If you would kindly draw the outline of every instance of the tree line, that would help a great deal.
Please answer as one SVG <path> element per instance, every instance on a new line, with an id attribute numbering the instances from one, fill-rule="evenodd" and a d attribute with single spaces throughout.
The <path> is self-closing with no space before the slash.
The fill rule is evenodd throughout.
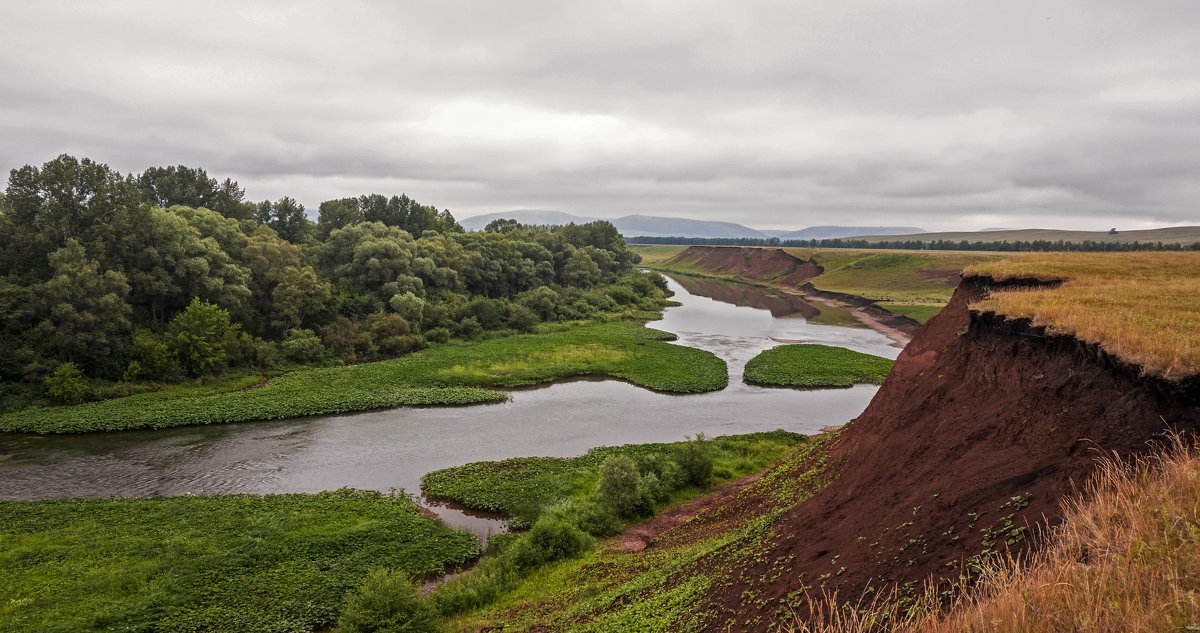
<path id="1" fill-rule="evenodd" d="M 712 245 L 741 246 L 766 246 L 815 248 L 986 251 L 1033 252 L 1067 252 L 1195 251 L 1200 250 L 1200 241 L 1189 244 L 1156 242 L 1114 242 L 1087 240 L 1076 242 L 1060 240 L 973 241 L 932 240 L 870 240 L 846 238 L 783 240 L 779 238 L 699 238 L 639 236 L 628 238 L 629 244 Z"/>
<path id="2" fill-rule="evenodd" d="M 13 169 L 0 199 L 0 379 L 55 382 L 55 373 L 125 381 L 164 380 L 216 374 L 231 366 L 266 368 L 278 362 L 308 363 L 336 357 L 347 363 L 393 357 L 451 337 L 472 338 L 488 330 L 532 331 L 540 322 L 584 318 L 658 300 L 666 288 L 661 278 L 630 272 L 638 260 L 610 222 L 542 228 L 501 221 L 480 232 L 465 232 L 449 211 L 421 204 L 406 196 L 365 195 L 322 202 L 315 223 L 293 197 L 252 203 L 236 181 L 212 179 L 201 169 L 179 166 L 150 168 L 139 174 L 122 175 L 105 164 L 64 155 L 41 165 Z"/>

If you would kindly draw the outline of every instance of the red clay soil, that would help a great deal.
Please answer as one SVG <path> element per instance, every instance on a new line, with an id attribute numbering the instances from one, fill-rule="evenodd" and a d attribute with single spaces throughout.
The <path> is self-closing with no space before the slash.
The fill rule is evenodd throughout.
<path id="1" fill-rule="evenodd" d="M 681 263 L 702 268 L 715 274 L 734 275 L 747 279 L 763 281 L 790 287 L 798 287 L 810 279 L 821 274 L 824 270 L 815 260 L 802 260 L 788 254 L 781 249 L 708 246 L 690 246 L 664 263 L 668 266 Z"/>
<path id="2" fill-rule="evenodd" d="M 728 572 L 731 584 L 715 587 L 709 595 L 710 631 L 724 631 L 733 617 L 743 630 L 769 630 L 783 608 L 805 615 L 805 603 L 787 595 L 808 585 L 818 596 L 822 587 L 852 601 L 871 585 L 883 589 L 934 578 L 957 578 L 965 560 L 984 551 L 988 530 L 1005 531 L 996 541 L 999 549 L 1013 536 L 1015 550 L 1037 545 L 1038 526 L 1061 522 L 1060 502 L 1090 476 L 1100 455 L 1128 455 L 1146 450 L 1170 428 L 1195 432 L 1200 420 L 1200 389 L 1195 380 L 1186 385 L 1151 380 L 1092 346 L 992 315 L 971 313 L 968 300 L 981 296 L 991 279 L 966 280 L 945 310 L 929 321 L 902 353 L 886 381 L 864 413 L 847 427 L 830 449 L 830 465 L 841 472 L 830 485 L 777 520 L 768 547 Z M 780 574 L 779 560 L 790 561 Z"/>

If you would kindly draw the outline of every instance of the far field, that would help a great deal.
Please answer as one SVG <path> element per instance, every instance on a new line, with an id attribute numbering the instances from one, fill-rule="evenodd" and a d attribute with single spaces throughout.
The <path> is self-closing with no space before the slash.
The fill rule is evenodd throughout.
<path id="1" fill-rule="evenodd" d="M 874 300 L 878 305 L 892 312 L 923 322 L 938 312 L 949 300 L 959 280 L 959 274 L 966 267 L 983 262 L 1012 257 L 1012 253 L 956 251 L 917 251 L 856 249 L 783 248 L 785 252 L 800 259 L 814 259 L 825 271 L 810 281 L 819 290 L 849 294 Z M 680 245 L 634 245 L 630 248 L 642 256 L 644 265 L 651 268 L 689 273 L 705 273 L 685 266 L 672 265 L 665 263 L 688 247 Z"/>
<path id="2" fill-rule="evenodd" d="M 1012 318 L 1027 318 L 1056 332 L 1069 333 L 1083 340 L 1099 344 L 1105 350 L 1125 360 L 1141 366 L 1148 373 L 1170 378 L 1183 378 L 1200 372 L 1200 304 L 1194 300 L 1200 295 L 1200 252 L 1140 252 L 1132 253 L 1030 253 L 1012 259 L 976 264 L 966 271 L 973 275 L 986 275 L 998 280 L 1021 278 L 1065 282 L 1057 288 L 1022 288 L 997 290 L 972 308 L 997 312 Z"/>
<path id="3" fill-rule="evenodd" d="M 1116 243 L 1154 243 L 1158 242 L 1190 245 L 1200 241 L 1200 226 L 1182 226 L 1143 230 L 1118 231 L 1117 235 L 1110 235 L 1107 229 L 1098 231 L 1078 231 L 1047 229 L 1021 229 L 961 232 L 942 232 L 896 235 L 853 237 L 848 239 L 873 241 L 893 241 L 918 240 L 926 242 L 939 241 L 961 242 L 1044 241 L 1055 242 L 1060 241 L 1077 243 L 1086 241 Z"/>

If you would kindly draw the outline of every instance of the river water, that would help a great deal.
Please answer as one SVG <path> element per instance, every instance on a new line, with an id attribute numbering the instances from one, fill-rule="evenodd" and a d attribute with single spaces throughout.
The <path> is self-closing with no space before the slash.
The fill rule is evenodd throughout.
<path id="1" fill-rule="evenodd" d="M 508 403 L 448 408 L 402 408 L 344 415 L 144 431 L 57 436 L 0 435 L 0 499 L 243 493 L 315 492 L 343 487 L 420 492 L 420 477 L 429 471 L 470 462 L 521 456 L 574 456 L 600 445 L 678 441 L 700 432 L 710 436 L 784 429 L 807 434 L 851 420 L 863 410 L 878 387 L 809 391 L 761 388 L 741 383 L 745 361 L 782 341 L 820 342 L 895 359 L 900 350 L 885 336 L 868 329 L 817 324 L 798 315 L 812 315 L 812 308 L 795 299 L 744 286 L 682 279 L 668 281 L 680 306 L 666 309 L 663 319 L 648 325 L 678 334 L 679 343 L 712 351 L 729 363 L 730 385 L 722 391 L 695 395 L 665 395 L 613 380 L 578 380 L 513 391 Z M 425 501 L 446 523 L 483 535 L 503 529 L 503 521 Z"/>

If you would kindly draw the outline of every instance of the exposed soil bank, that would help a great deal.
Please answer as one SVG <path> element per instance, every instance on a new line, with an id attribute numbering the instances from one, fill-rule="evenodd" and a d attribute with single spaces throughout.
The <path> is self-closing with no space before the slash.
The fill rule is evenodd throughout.
<path id="1" fill-rule="evenodd" d="M 725 275 L 761 282 L 810 302 L 846 309 L 863 324 L 893 339 L 897 347 L 904 347 L 921 327 L 920 323 L 906 316 L 895 314 L 877 305 L 872 300 L 853 295 L 816 289 L 810 280 L 825 271 L 815 260 L 801 260 L 780 249 L 708 246 L 691 246 L 663 263 L 669 269 L 673 264 L 702 269 L 716 275 Z M 810 305 L 808 311 L 794 310 L 807 318 L 815 317 Z"/>
<path id="2" fill-rule="evenodd" d="M 809 586 L 819 598 L 822 586 L 853 602 L 869 585 L 883 589 L 931 577 L 957 579 L 964 560 L 990 549 L 1003 549 L 1010 538 L 1018 551 L 1037 543 L 1037 526 L 1061 521 L 1060 502 L 1091 474 L 1097 457 L 1104 454 L 1128 455 L 1144 451 L 1169 429 L 1195 431 L 1200 424 L 1200 391 L 1195 380 L 1176 384 L 1146 377 L 1094 347 L 1067 336 L 1050 336 L 1024 322 L 971 312 L 969 302 L 997 285 L 989 279 L 966 279 L 948 306 L 926 324 L 899 357 L 892 372 L 865 412 L 843 432 L 831 449 L 831 467 L 841 472 L 832 484 L 775 522 L 770 546 L 728 573 L 731 582 L 709 593 L 716 631 L 729 616 L 748 623 L 747 630 L 767 630 L 789 606 L 802 616 L 806 605 L 792 593 Z"/>
<path id="3" fill-rule="evenodd" d="M 752 279 L 786 287 L 795 288 L 825 271 L 815 260 L 801 260 L 780 249 L 728 247 L 691 246 L 663 263 L 668 266 L 681 263 L 721 274 L 737 275 L 745 279 Z"/>

